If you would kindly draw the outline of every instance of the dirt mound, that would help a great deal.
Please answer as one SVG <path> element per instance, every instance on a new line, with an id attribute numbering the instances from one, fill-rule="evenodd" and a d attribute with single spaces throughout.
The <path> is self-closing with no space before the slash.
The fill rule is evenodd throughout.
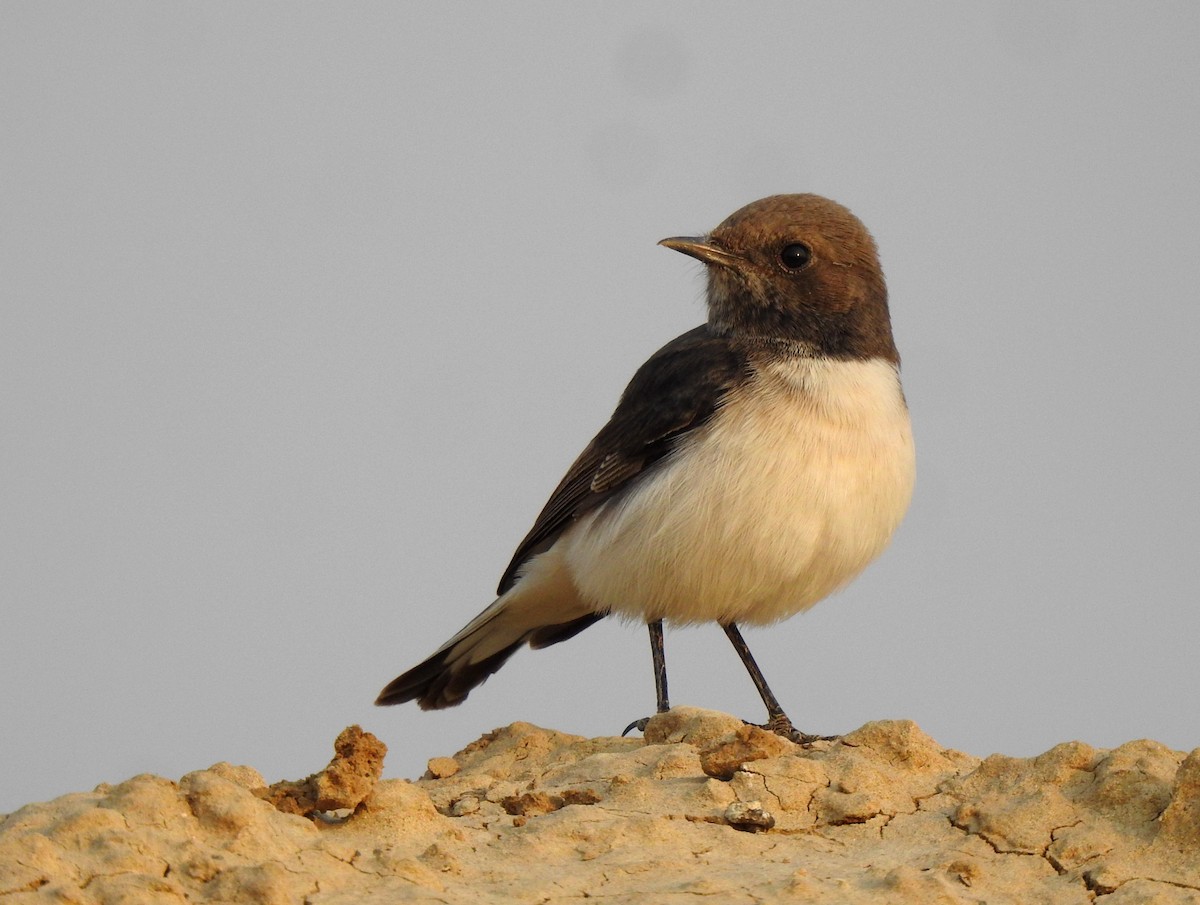
<path id="1" fill-rule="evenodd" d="M 684 902 L 701 895 L 711 902 L 936 903 L 1200 903 L 1200 749 L 1186 756 L 1151 741 L 1135 741 L 1106 752 L 1067 742 L 1035 758 L 977 758 L 939 746 L 908 721 L 872 722 L 838 740 L 802 748 L 720 713 L 680 707 L 651 721 L 645 739 L 581 738 L 519 723 L 491 732 L 452 757 L 434 758 L 424 779 L 378 781 L 385 748 L 355 726 L 340 735 L 331 765 L 306 781 L 268 786 L 254 769 L 220 764 L 173 781 L 150 775 L 24 807 L 0 821 L 0 901 L 95 903 L 274 903 L 547 902 L 595 896 L 614 903 Z"/>

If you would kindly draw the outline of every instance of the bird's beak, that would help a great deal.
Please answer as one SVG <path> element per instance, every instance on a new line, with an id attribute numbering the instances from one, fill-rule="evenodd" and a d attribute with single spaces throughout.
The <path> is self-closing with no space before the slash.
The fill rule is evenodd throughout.
<path id="1" fill-rule="evenodd" d="M 738 256 L 714 244 L 710 237 L 672 237 L 661 240 L 658 244 L 677 251 L 695 258 L 705 263 L 726 267 L 736 267 L 741 260 Z"/>

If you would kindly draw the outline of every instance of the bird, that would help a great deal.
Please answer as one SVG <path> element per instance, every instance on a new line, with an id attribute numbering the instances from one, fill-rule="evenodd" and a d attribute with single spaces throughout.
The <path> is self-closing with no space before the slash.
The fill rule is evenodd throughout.
<path id="1" fill-rule="evenodd" d="M 665 238 L 658 244 L 703 262 L 707 278 L 707 321 L 664 345 L 635 372 L 612 414 L 555 488 L 500 579 L 496 599 L 429 657 L 389 683 L 375 701 L 382 706 L 414 701 L 424 710 L 457 706 L 526 643 L 535 650 L 565 641 L 609 615 L 648 625 L 658 714 L 669 710 L 663 626 L 719 623 L 745 666 L 768 712 L 764 728 L 805 743 L 819 737 L 798 731 L 769 687 L 738 626 L 769 626 L 805 610 L 849 583 L 886 548 L 909 506 L 915 479 L 915 447 L 890 320 L 887 291 L 875 242 L 864 224 L 844 206 L 814 193 L 766 196 L 739 209 L 706 235 Z M 626 729 L 646 727 L 646 717 Z"/>

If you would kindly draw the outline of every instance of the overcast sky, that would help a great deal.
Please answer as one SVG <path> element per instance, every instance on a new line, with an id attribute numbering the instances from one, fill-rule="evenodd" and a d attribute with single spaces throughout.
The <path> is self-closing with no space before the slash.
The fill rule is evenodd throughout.
<path id="1" fill-rule="evenodd" d="M 888 553 L 848 590 L 794 620 L 746 636 L 782 703 L 805 731 L 842 733 L 873 719 L 910 718 L 945 746 L 1029 756 L 1071 738 L 1106 747 L 1147 736 L 1184 750 L 1200 745 L 1197 640 L 1200 636 L 1200 362 L 1200 179 L 1200 4 L 1176 3 L 507 4 L 6 4 L 0 7 L 0 728 L 0 811 L 150 770 L 174 778 L 222 759 L 257 766 L 269 781 L 305 776 L 328 761 L 337 731 L 356 721 L 389 743 L 388 776 L 419 776 L 426 762 L 516 719 L 583 735 L 614 734 L 655 705 L 645 629 L 608 621 L 551 650 L 521 653 L 457 710 L 374 709 L 373 696 L 487 605 L 509 557 L 566 467 L 608 416 L 628 378 L 652 350 L 703 320 L 701 265 L 654 245 L 663 236 L 702 232 L 761 195 L 812 190 L 846 203 L 870 226 L 881 248 L 918 446 L 918 486 L 909 516 Z M 760 720 L 762 705 L 721 631 L 708 627 L 667 632 L 672 699 Z"/>

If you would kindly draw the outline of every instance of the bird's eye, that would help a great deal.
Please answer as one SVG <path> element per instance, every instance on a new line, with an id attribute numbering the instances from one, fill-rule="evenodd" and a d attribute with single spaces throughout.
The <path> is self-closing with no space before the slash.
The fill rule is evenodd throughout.
<path id="1" fill-rule="evenodd" d="M 787 270 L 798 270 L 807 265 L 811 257 L 811 252 L 807 245 L 799 243 L 795 243 L 785 246 L 780 253 L 780 261 Z"/>

